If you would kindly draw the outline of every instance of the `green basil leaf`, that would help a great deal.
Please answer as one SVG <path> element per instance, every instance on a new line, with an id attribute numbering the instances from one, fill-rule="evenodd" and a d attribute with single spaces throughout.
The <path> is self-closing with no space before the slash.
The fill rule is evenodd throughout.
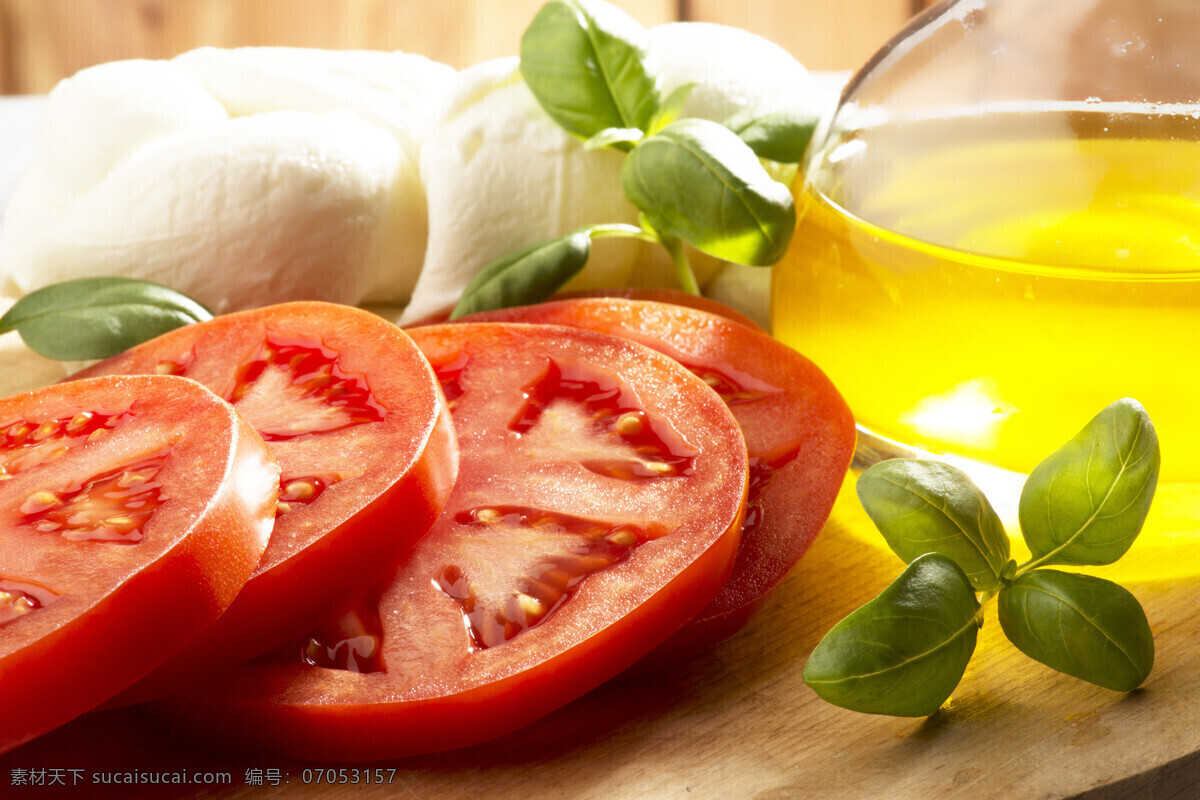
<path id="1" fill-rule="evenodd" d="M 1036 467 L 1024 484 L 1019 503 L 1019 523 L 1036 564 L 1103 565 L 1113 563 L 1127 551 L 1140 531 L 1151 504 L 1159 472 L 1160 454 L 1156 432 L 1145 410 L 1135 400 L 1123 399 L 1106 408 L 1069 442 Z"/>
<path id="2" fill-rule="evenodd" d="M 856 711 L 897 716 L 924 716 L 934 713 L 957 686 L 975 648 L 979 624 L 976 616 L 980 607 L 967 576 L 951 559 L 936 553 L 916 558 L 888 589 L 835 625 L 814 650 L 803 670 L 804 681 L 827 702 Z"/>
<path id="3" fill-rule="evenodd" d="M 585 141 L 584 146 L 585 150 L 595 150 L 607 147 L 614 147 L 627 150 L 643 138 L 645 134 L 638 128 L 607 128 L 600 131 Z"/>
<path id="4" fill-rule="evenodd" d="M 798 163 L 802 160 L 819 120 L 819 115 L 807 109 L 793 107 L 764 112 L 752 107 L 743 109 L 725 121 L 724 125 L 736 134 L 753 150 L 758 157 L 782 163 Z"/>
<path id="5" fill-rule="evenodd" d="M 784 255 L 796 224 L 795 207 L 788 187 L 771 179 L 753 151 L 733 133 L 718 123 L 699 119 L 685 119 L 674 122 L 641 141 L 627 157 L 622 170 L 622 184 L 627 198 L 649 218 L 656 230 L 665 231 L 720 259 L 756 266 L 772 264 Z"/>
<path id="6" fill-rule="evenodd" d="M 1023 574 L 999 593 L 998 617 L 1006 636 L 1022 651 L 1032 658 L 1058 671 L 1115 691 L 1131 691 L 1141 685 L 1149 674 L 1154 663 L 1154 641 L 1145 613 L 1135 597 L 1120 585 L 1099 578 L 1040 568 Z"/>
<path id="7" fill-rule="evenodd" d="M 156 283 L 120 277 L 97 277 L 77 279 L 53 284 L 34 291 L 17 301 L 0 320 L 0 333 L 16 330 L 31 349 L 46 357 L 59 360 L 84 360 L 110 357 L 175 328 L 195 322 L 211 319 L 212 315 L 203 305 L 180 293 Z"/>
<path id="8" fill-rule="evenodd" d="M 939 461 L 912 459 L 892 459 L 874 464 L 859 477 L 856 487 L 861 503 L 894 552 L 907 563 L 931 551 L 950 557 L 965 572 L 977 591 L 994 589 L 1009 558 L 1009 541 L 1000 518 L 980 489 L 959 469 Z"/>
<path id="9" fill-rule="evenodd" d="M 472 313 L 540 302 L 547 299 L 583 269 L 589 257 L 591 240 L 588 231 L 584 229 L 558 238 L 541 242 L 497 260 L 478 273 L 465 289 L 462 296 L 450 315 L 451 320 Z"/>
<path id="10" fill-rule="evenodd" d="M 612 5 L 594 0 L 549 0 L 537 14 L 522 37 L 520 49 L 520 68 L 523 77 L 541 106 L 556 122 L 571 134 L 587 139 L 607 128 L 637 128 L 646 131 L 658 107 L 658 80 L 656 72 L 647 62 L 647 35 L 640 25 L 622 10 Z"/>
<path id="11" fill-rule="evenodd" d="M 696 85 L 693 81 L 678 86 L 665 98 L 660 103 L 658 109 L 651 121 L 647 132 L 652 134 L 679 118 Z"/>

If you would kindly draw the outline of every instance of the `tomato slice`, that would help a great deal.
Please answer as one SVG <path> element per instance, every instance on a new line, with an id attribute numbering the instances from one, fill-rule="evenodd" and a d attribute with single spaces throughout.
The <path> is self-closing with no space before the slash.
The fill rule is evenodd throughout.
<path id="1" fill-rule="evenodd" d="M 631 339 L 672 357 L 706 381 L 723 397 L 744 432 L 750 459 L 750 483 L 748 505 L 738 556 L 730 582 L 707 609 L 656 651 L 648 661 L 664 666 L 692 657 L 740 629 L 767 596 L 801 558 L 827 520 L 853 455 L 856 428 L 849 408 L 828 378 L 809 360 L 769 336 L 698 309 L 618 298 L 590 298 L 558 301 L 474 315 L 463 320 L 521 322 L 578 326 Z"/>
<path id="2" fill-rule="evenodd" d="M 404 552 L 431 527 L 447 497 L 458 465 L 453 426 L 434 373 L 409 336 L 379 317 L 349 306 L 296 302 L 231 314 L 176 330 L 90 368 L 84 374 L 168 372 L 199 380 L 235 407 L 266 440 L 282 468 L 274 532 L 262 560 L 240 596 L 215 625 L 117 702 L 132 702 L 163 694 L 220 666 L 238 664 L 309 628 Z"/>
<path id="3" fill-rule="evenodd" d="M 231 602 L 260 560 L 272 526 L 279 470 L 263 442 L 230 407 L 198 384 L 180 378 L 143 376 L 78 381 L 0 400 L 0 702 L 0 752 L 8 750 L 92 708 L 144 675 L 212 623 Z"/>
<path id="4" fill-rule="evenodd" d="M 727 578 L 737 544 L 747 482 L 747 463 L 741 431 L 718 396 L 675 362 L 636 344 L 594 332 L 555 327 L 447 324 L 415 330 L 412 335 L 435 368 L 451 406 L 461 448 L 459 479 L 440 519 L 386 584 L 370 591 L 296 647 L 242 667 L 217 682 L 155 704 L 175 722 L 205 733 L 220 744 L 270 750 L 303 759 L 359 761 L 403 756 L 471 745 L 516 729 L 587 691 L 632 664 L 712 600 Z"/>

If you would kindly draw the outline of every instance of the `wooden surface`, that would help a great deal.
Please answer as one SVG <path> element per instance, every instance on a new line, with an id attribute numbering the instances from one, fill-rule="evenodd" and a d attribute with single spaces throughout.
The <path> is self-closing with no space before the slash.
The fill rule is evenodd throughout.
<path id="1" fill-rule="evenodd" d="M 411 51 L 462 68 L 482 60 L 516 54 L 520 36 L 544 0 L 286 0 L 0 0 L 0 94 L 45 93 L 59 80 L 95 63 L 126 58 L 167 58 L 201 45 L 224 47 L 270 45 Z M 680 19 L 709 21 L 740 26 L 774 40 L 815 71 L 856 69 L 927 0 L 754 0 L 745 3 L 726 0 L 612 0 L 646 26 Z"/>
<path id="2" fill-rule="evenodd" d="M 1126 583 L 1144 604 L 1157 639 L 1157 664 L 1144 688 L 1129 695 L 1110 692 L 1053 672 L 1027 659 L 1004 640 L 991 610 L 971 665 L 951 702 L 933 718 L 912 720 L 867 716 L 827 706 L 804 686 L 800 675 L 806 656 L 830 625 L 883 588 L 902 568 L 895 556 L 881 550 L 850 490 L 844 490 L 835 513 L 809 554 L 747 628 L 706 656 L 666 676 L 619 678 L 513 736 L 460 752 L 376 765 L 392 776 L 390 785 L 304 785 L 304 768 L 337 766 L 295 764 L 260 758 L 228 758 L 188 743 L 134 709 L 90 715 L 0 758 L 0 797 L 41 797 L 46 791 L 10 786 L 14 769 L 83 769 L 81 783 L 60 793 L 80 797 L 361 797 L 513 798 L 564 797 L 599 800 L 613 798 L 871 798 L 935 800 L 939 798 L 1187 798 L 1200 796 L 1200 683 L 1200 616 L 1195 613 L 1200 577 L 1157 583 Z M 228 770 L 233 784 L 216 787 L 122 787 L 106 792 L 90 783 L 92 771 Z M 246 785 L 246 769 L 278 770 L 279 787 Z M 31 683 L 31 691 L 54 691 Z"/>

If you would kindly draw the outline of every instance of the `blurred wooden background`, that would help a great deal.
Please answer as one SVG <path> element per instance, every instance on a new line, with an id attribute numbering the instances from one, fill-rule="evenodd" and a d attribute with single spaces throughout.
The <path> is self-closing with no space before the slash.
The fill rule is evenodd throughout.
<path id="1" fill-rule="evenodd" d="M 460 68 L 485 59 L 517 53 L 520 35 L 544 0 L 214 0 L 0 0 L 0 94 L 45 93 L 59 80 L 91 64 L 125 58 L 166 58 L 200 45 L 233 46 L 281 45 L 343 49 L 353 48 L 412 51 Z M 857 68 L 929 0 L 615 0 L 645 26 L 681 19 L 711 21 L 738 26 L 769 38 L 790 51 L 811 70 L 841 70 Z"/>

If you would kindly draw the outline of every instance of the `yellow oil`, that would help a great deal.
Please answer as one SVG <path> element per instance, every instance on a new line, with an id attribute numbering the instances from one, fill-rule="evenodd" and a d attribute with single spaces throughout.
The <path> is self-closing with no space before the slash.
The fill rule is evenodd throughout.
<path id="1" fill-rule="evenodd" d="M 829 143 L 810 169 L 797 197 L 799 226 L 786 260 L 775 267 L 772 291 L 772 332 L 822 366 L 845 395 L 861 425 L 879 435 L 937 453 L 949 453 L 1023 475 L 1078 431 L 1092 416 L 1119 397 L 1134 397 L 1146 407 L 1158 431 L 1162 452 L 1160 482 L 1151 516 L 1123 571 L 1151 577 L 1200 570 L 1200 144 L 1200 122 L 1190 114 L 1083 106 L 891 123 Z M 1011 512 L 1015 496 L 1000 501 Z"/>

